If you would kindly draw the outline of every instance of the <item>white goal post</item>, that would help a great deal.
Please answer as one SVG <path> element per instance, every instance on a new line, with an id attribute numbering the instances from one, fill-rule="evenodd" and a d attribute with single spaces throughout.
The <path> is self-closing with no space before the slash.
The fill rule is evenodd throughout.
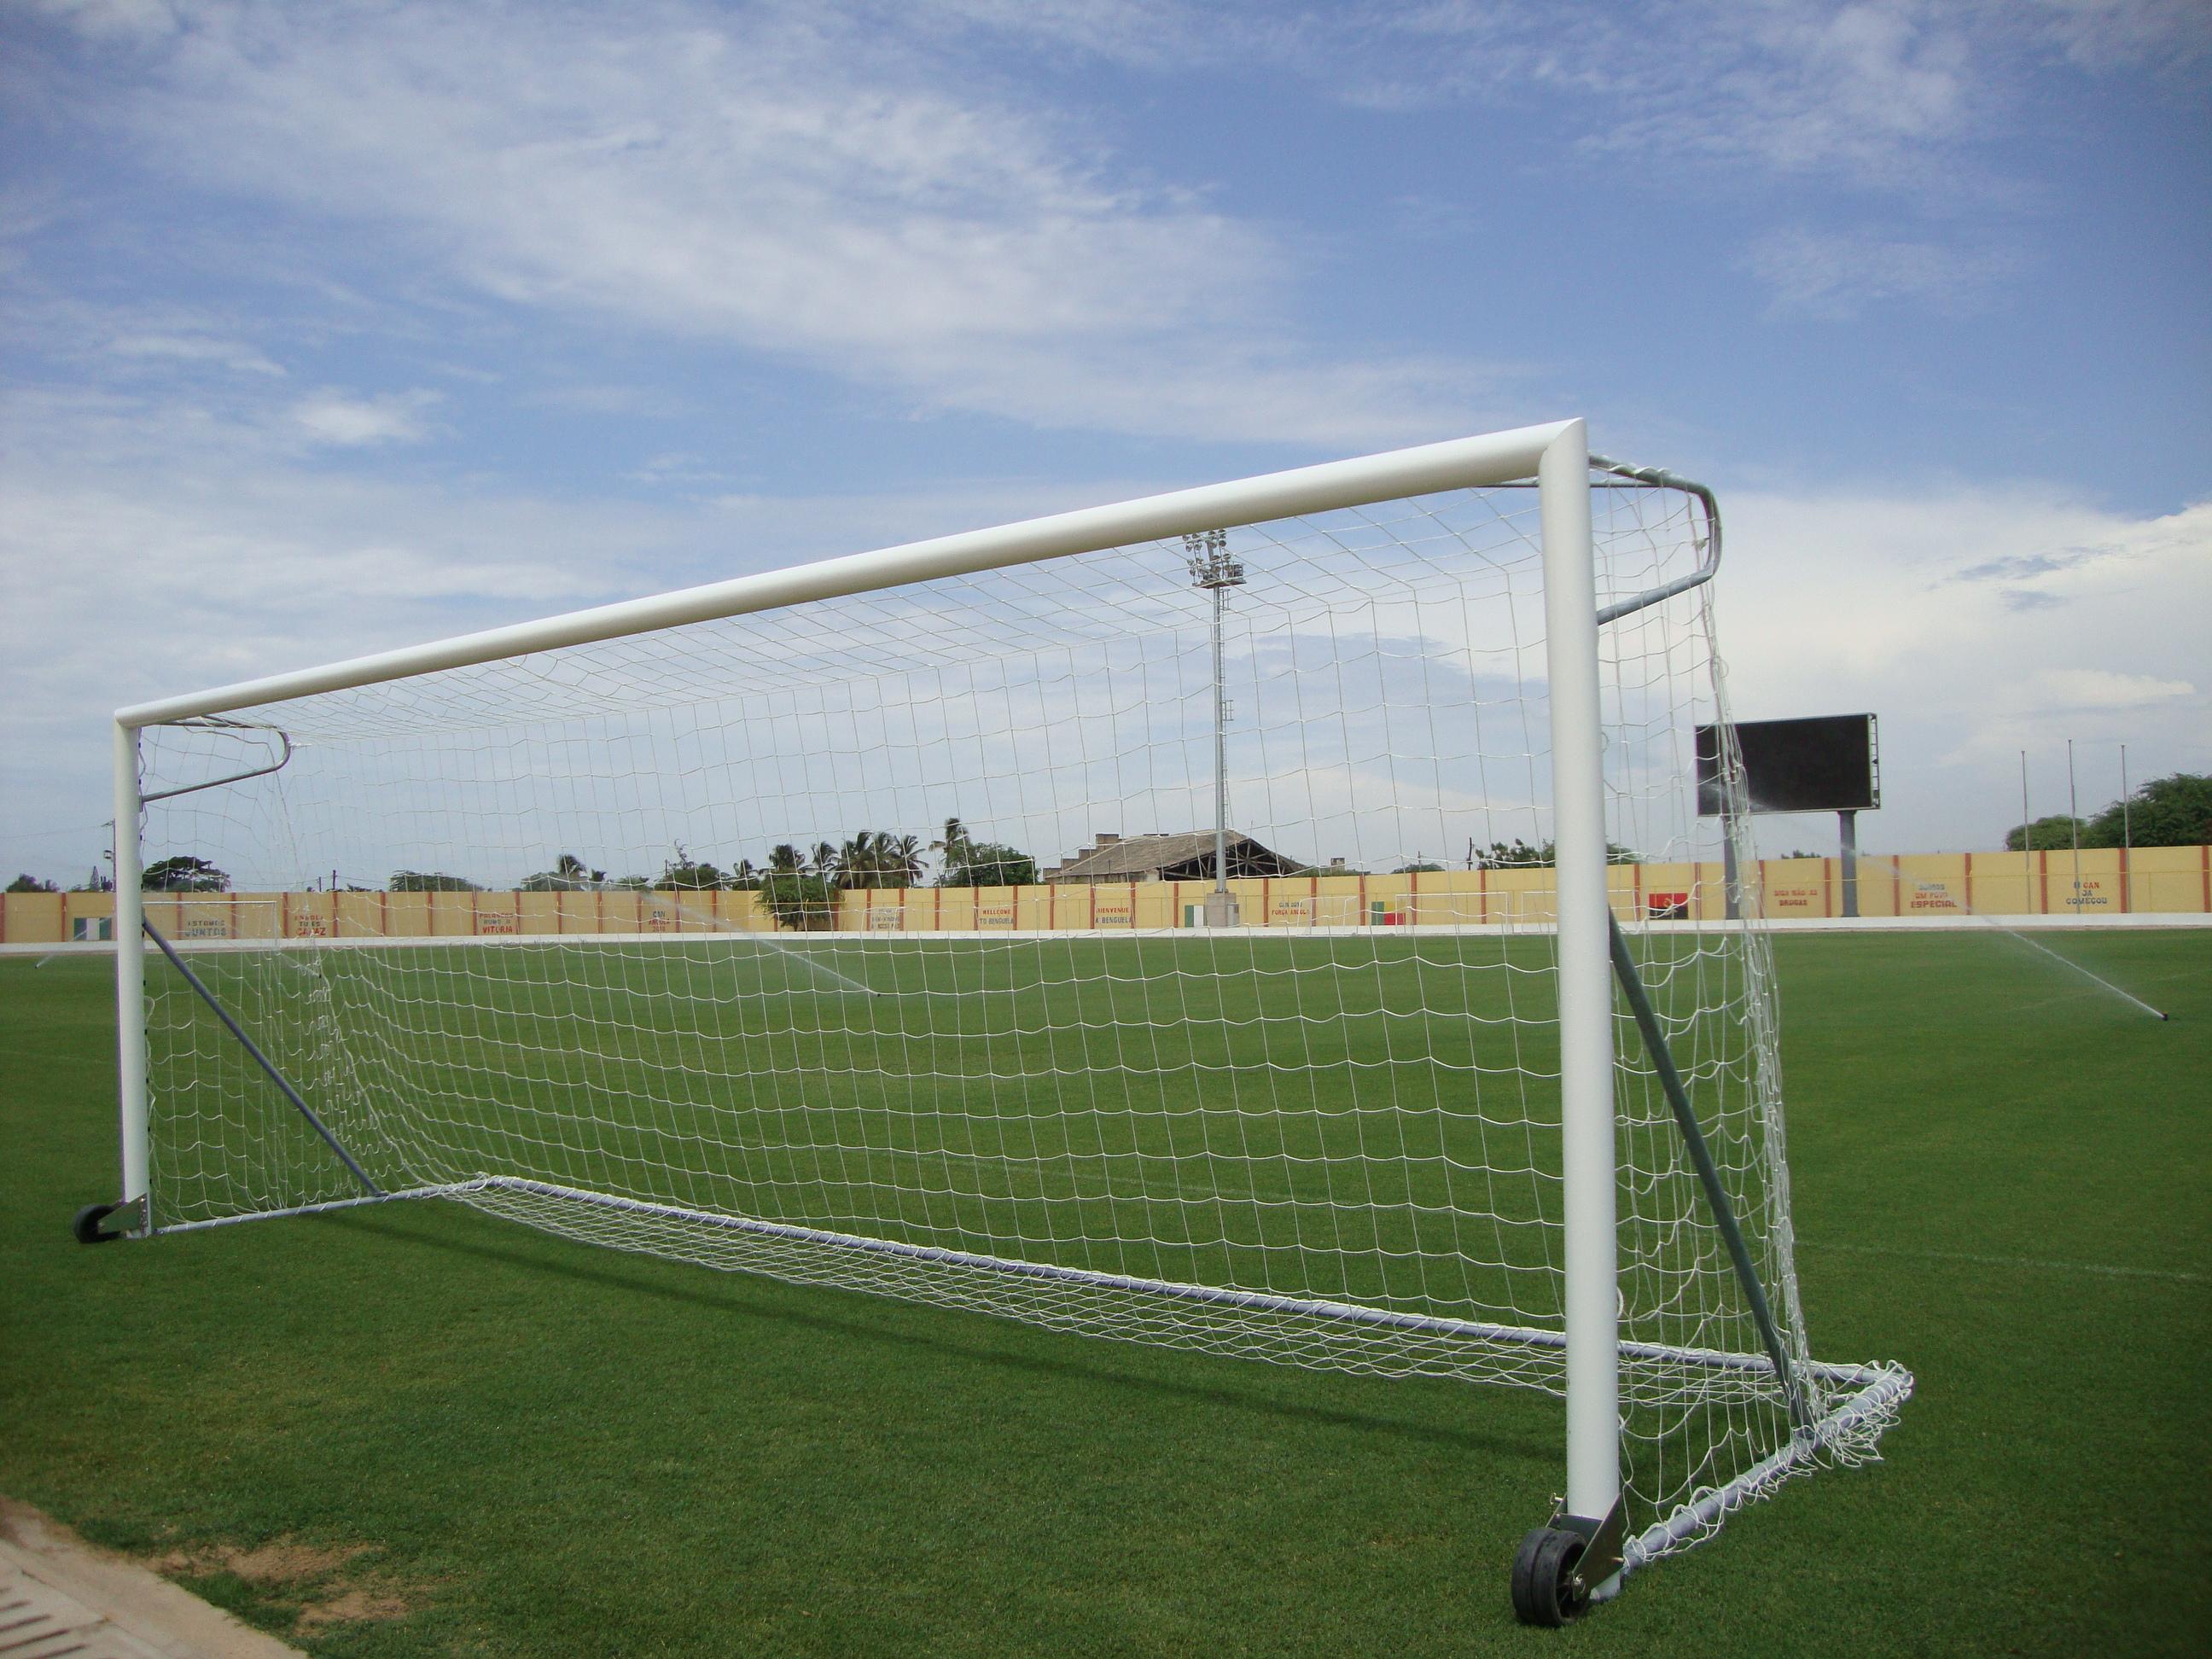
<path id="1" fill-rule="evenodd" d="M 1120 1337 L 1303 1364 L 1534 1386 L 1565 1396 L 1565 1502 L 1515 1568 L 1522 1616 L 1554 1623 L 1796 1471 L 1867 1455 L 1911 1384 L 1899 1368 L 1814 1361 L 1796 1293 L 1771 969 L 1756 923 L 1717 924 L 1721 836 L 1744 835 L 1745 815 L 1697 818 L 1689 731 L 1725 716 L 1711 623 L 1719 528 L 1710 493 L 1669 473 L 1594 459 L 1577 419 L 1242 480 L 819 562 L 119 709 L 114 735 L 122 1194 L 98 1211 L 140 1237 L 404 1197 L 444 1196 L 589 1242 Z"/>

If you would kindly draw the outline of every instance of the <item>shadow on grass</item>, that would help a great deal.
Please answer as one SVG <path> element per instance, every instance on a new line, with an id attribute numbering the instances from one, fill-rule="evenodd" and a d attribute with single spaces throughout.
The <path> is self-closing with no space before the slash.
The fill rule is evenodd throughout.
<path id="1" fill-rule="evenodd" d="M 1134 1375 L 1117 1367 L 1017 1353 L 1000 1346 L 978 1344 L 868 1322 L 733 1299 L 729 1291 L 750 1275 L 717 1273 L 698 1289 L 658 1281 L 665 1263 L 584 1244 L 567 1245 L 562 1253 L 576 1260 L 555 1260 L 522 1248 L 447 1237 L 408 1224 L 399 1215 L 386 1218 L 356 1211 L 313 1218 L 324 1225 L 374 1233 L 401 1243 L 433 1249 L 722 1314 L 770 1321 L 847 1340 L 907 1347 L 1039 1376 L 1100 1383 L 1156 1395 L 1326 1427 L 1377 1431 L 1396 1437 L 1496 1457 L 1525 1459 L 1535 1471 L 1550 1471 L 1558 1462 L 1558 1443 L 1448 1428 L 1397 1417 L 1316 1407 L 1270 1397 L 1263 1392 Z M 647 1263 L 645 1271 L 623 1271 L 623 1263 Z"/>

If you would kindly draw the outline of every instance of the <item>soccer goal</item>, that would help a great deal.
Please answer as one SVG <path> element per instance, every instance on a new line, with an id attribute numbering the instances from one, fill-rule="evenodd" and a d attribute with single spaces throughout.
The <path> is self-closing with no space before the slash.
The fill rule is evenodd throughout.
<path id="1" fill-rule="evenodd" d="M 1578 420 L 1412 448 L 830 560 L 119 710 L 115 737 L 123 1193 L 79 1216 L 80 1237 L 168 1234 L 355 1205 L 434 1196 L 597 1244 L 1125 1340 L 1314 1367 L 1531 1388 L 1562 1399 L 1565 1498 L 1524 1542 L 1510 1582 L 1522 1618 L 1556 1624 L 1799 1471 L 1865 1456 L 1911 1386 L 1900 1369 L 1814 1358 L 1795 1275 L 1771 964 L 1757 925 L 1726 921 L 1722 843 L 1747 815 L 1698 816 L 1695 730 L 1728 726 L 1712 628 L 1721 528 L 1710 492 L 1670 473 L 1592 457 Z"/>

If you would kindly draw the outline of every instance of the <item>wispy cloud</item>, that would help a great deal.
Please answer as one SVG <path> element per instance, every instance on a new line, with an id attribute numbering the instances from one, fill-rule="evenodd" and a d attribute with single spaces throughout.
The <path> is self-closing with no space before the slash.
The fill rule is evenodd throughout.
<path id="1" fill-rule="evenodd" d="M 1992 143 L 2037 123 L 2057 87 L 2142 69 L 2182 86 L 2212 54 L 2212 9 L 2199 0 L 1656 0 L 1632 6 L 1527 7 L 1478 0 L 1297 7 L 1123 0 L 1123 3 L 1019 5 L 1010 0 L 912 0 L 908 9 L 937 22 L 1158 71 L 1237 75 L 1259 65 L 1301 76 L 1321 94 L 1366 110 L 1412 112 L 1468 104 L 1528 117 L 1597 170 L 1633 166 L 1637 183 L 1686 193 L 1717 179 L 1743 192 L 1820 181 L 1911 213 L 1920 223 L 1908 234 L 1877 222 L 1854 234 L 1781 227 L 1748 246 L 1741 262 L 1772 289 L 1776 313 L 1840 319 L 1887 301 L 1954 312 L 1982 305 L 2015 272 L 2021 258 L 1976 216 L 2004 220 L 2036 199 L 2039 179 L 2007 172 Z M 1467 215 L 1413 197 L 1401 204 L 1410 234 L 1462 226 Z"/>
<path id="2" fill-rule="evenodd" d="M 2204 736 L 2212 705 L 2203 680 L 2202 617 L 2212 613 L 2212 501 L 2154 519 L 2102 511 L 2050 486 L 2015 485 L 1910 492 L 1738 495 L 1728 503 L 1731 568 L 1720 609 L 1737 717 L 1760 718 L 1872 708 L 1882 716 L 1886 817 L 1872 829 L 1890 846 L 1907 844 L 1883 826 L 1898 823 L 1929 845 L 1991 846 L 2009 823 L 1998 804 L 2016 799 L 2018 757 L 2024 748 L 2045 765 L 2069 737 L 2090 746 L 2128 742 L 2141 767 L 2203 770 L 2212 760 Z"/>
<path id="3" fill-rule="evenodd" d="M 1133 495 L 1186 480 L 1151 478 L 1068 483 L 948 481 L 932 489 L 839 497 L 756 495 L 644 501 L 411 475 L 370 478 L 306 465 L 289 419 L 227 416 L 192 403 L 78 392 L 16 395 L 0 409 L 0 706 L 8 708 L 9 741 L 0 747 L 0 851 L 50 874 L 66 874 L 98 849 L 61 840 L 33 844 L 17 832 L 57 823 L 96 824 L 104 815 L 105 714 L 120 704 L 697 582 Z M 662 457 L 665 474 L 680 470 L 682 457 Z"/>
<path id="4" fill-rule="evenodd" d="M 184 364 L 213 364 L 234 373 L 280 377 L 286 372 L 257 348 L 240 341 L 199 336 L 152 333 L 119 335 L 108 343 L 107 350 L 119 358 L 157 361 Z"/>
<path id="5" fill-rule="evenodd" d="M 1957 313 L 1978 309 L 2014 270 L 2014 262 L 2002 252 L 1963 250 L 1929 241 L 1893 240 L 1820 232 L 1802 226 L 1772 233 L 1754 243 L 1746 254 L 1745 266 L 1772 292 L 1772 313 L 1839 320 L 1855 316 L 1869 305 L 1896 300 L 1919 301 L 1941 312 Z"/>
<path id="6" fill-rule="evenodd" d="M 2212 9 L 2197 0 L 2037 0 L 2024 9 L 2026 24 L 2069 59 L 2090 70 L 2100 71 L 2145 65 L 2169 73 L 2185 73 L 2212 57 Z"/>
<path id="7" fill-rule="evenodd" d="M 1127 177 L 1052 114 L 932 70 L 924 35 L 881 39 L 866 20 L 809 8 L 763 7 L 729 15 L 675 4 L 614 23 L 592 8 L 485 6 L 196 9 L 189 31 L 142 51 L 143 80 L 117 110 L 149 161 L 200 184 L 281 203 L 304 220 L 373 224 L 481 295 L 524 308 L 763 351 L 941 408 L 1147 433 L 1356 445 L 1454 424 L 1465 388 L 1488 383 L 1481 365 L 1426 358 L 1319 363 L 1292 319 L 1302 250 L 1183 189 Z M 385 409 L 374 418 L 331 410 L 313 422 L 333 441 L 393 441 L 413 430 L 408 413 Z"/>
<path id="8" fill-rule="evenodd" d="M 2134 709 L 2179 698 L 2195 697 L 2197 687 L 2189 680 L 2083 668 L 2055 668 L 2039 671 L 2028 683 L 2037 694 L 2037 708 L 2053 712 Z"/>
<path id="9" fill-rule="evenodd" d="M 2024 77 L 2054 64 L 2099 75 L 2149 64 L 2181 72 L 2212 55 L 2212 11 L 2197 0 L 1655 0 L 1632 6 L 1527 7 L 1488 0 L 1436 0 L 1408 6 L 1382 0 L 1301 7 L 1154 0 L 1022 5 L 1018 0 L 908 0 L 902 12 L 1134 64 L 1217 73 L 1257 63 L 1303 74 L 1346 103 L 1387 111 L 1469 101 L 1528 110 L 1539 93 L 1564 100 L 1569 128 L 1592 153 L 1739 163 L 1755 171 L 1789 175 L 1825 173 L 1875 184 L 1930 183 L 1955 170 L 1955 145 L 2021 119 Z"/>
<path id="10" fill-rule="evenodd" d="M 423 416 L 441 399 L 438 392 L 424 391 L 360 398 L 326 388 L 299 402 L 291 408 L 291 418 L 313 442 L 350 447 L 420 441 L 428 433 Z"/>

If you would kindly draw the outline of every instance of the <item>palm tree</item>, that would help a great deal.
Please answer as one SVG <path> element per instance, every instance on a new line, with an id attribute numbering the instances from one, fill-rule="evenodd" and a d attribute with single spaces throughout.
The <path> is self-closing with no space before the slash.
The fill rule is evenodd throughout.
<path id="1" fill-rule="evenodd" d="M 770 850 L 767 868 L 769 872 L 777 874 L 797 874 L 805 868 L 805 860 L 796 847 L 788 843 L 776 845 Z"/>
<path id="2" fill-rule="evenodd" d="M 932 849 L 943 852 L 945 873 L 949 875 L 968 863 L 973 842 L 966 826 L 957 817 L 950 817 L 945 821 L 943 839 L 930 843 Z"/>
<path id="3" fill-rule="evenodd" d="M 836 884 L 843 888 L 854 889 L 873 885 L 878 871 L 878 837 L 874 832 L 862 830 L 848 839 L 836 855 Z"/>
<path id="4" fill-rule="evenodd" d="M 901 878 L 902 885 L 913 885 L 920 882 L 923 871 L 922 847 L 917 836 L 909 834 L 901 836 L 890 847 L 893 866 Z"/>
<path id="5" fill-rule="evenodd" d="M 552 873 L 562 880 L 574 884 L 581 884 L 587 876 L 587 866 L 574 854 L 563 852 L 556 860 Z"/>
<path id="6" fill-rule="evenodd" d="M 824 879 L 835 881 L 837 867 L 836 850 L 829 842 L 818 842 L 814 849 L 811 866 L 815 872 Z"/>

